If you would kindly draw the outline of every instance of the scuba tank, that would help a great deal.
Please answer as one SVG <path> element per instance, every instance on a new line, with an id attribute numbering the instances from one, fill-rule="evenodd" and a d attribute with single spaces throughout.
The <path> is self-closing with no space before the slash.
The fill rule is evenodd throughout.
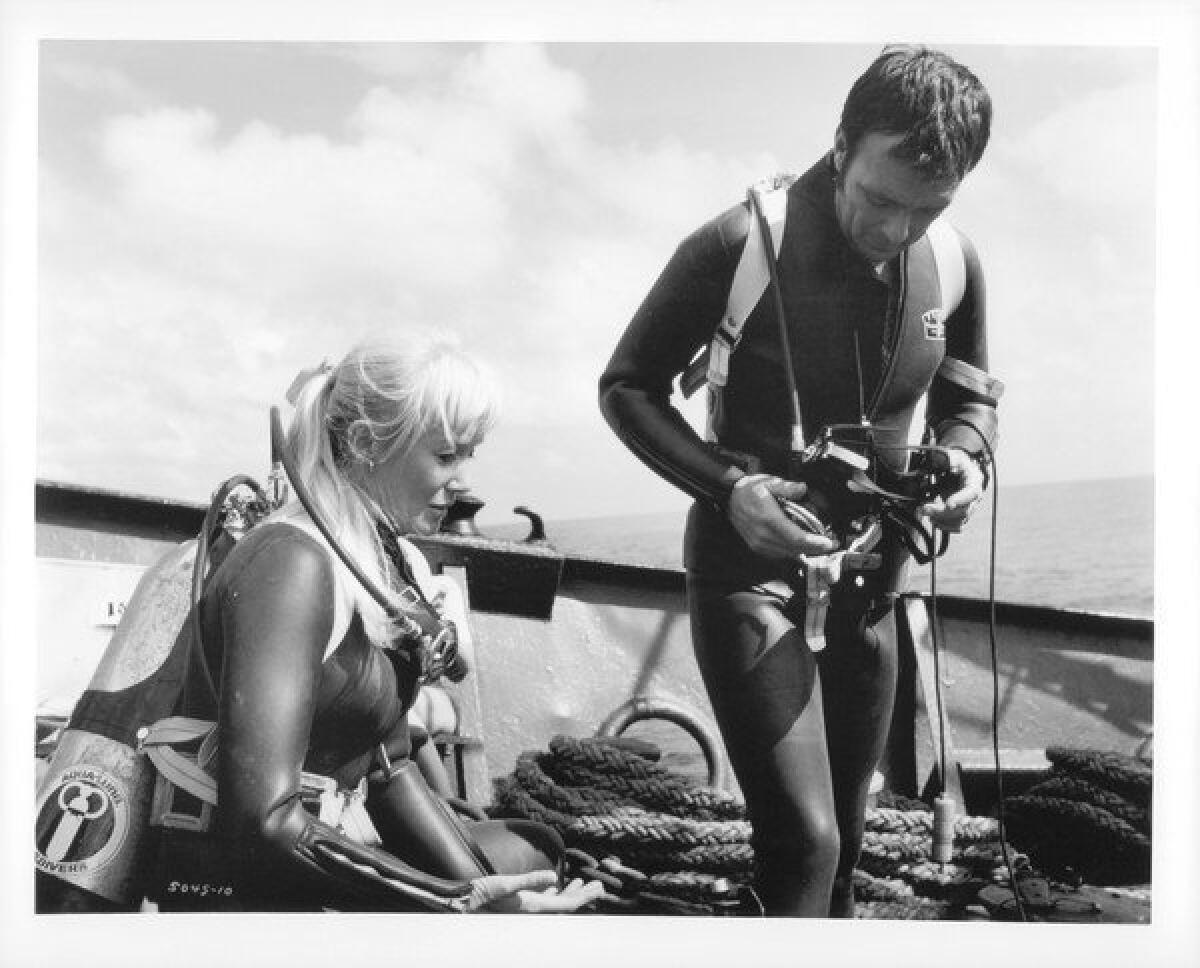
<path id="1" fill-rule="evenodd" d="M 240 474 L 226 481 L 215 493 L 199 536 L 168 552 L 142 576 L 88 686 L 77 701 L 37 791 L 35 820 L 36 909 L 40 912 L 137 910 L 143 902 L 147 871 L 155 852 L 155 831 L 150 823 L 157 772 L 139 746 L 150 725 L 172 715 L 181 695 L 197 633 L 194 609 L 211 563 L 214 568 L 240 535 L 271 509 L 262 489 L 250 478 Z M 254 495 L 245 501 L 235 493 L 247 487 Z"/>
<path id="2" fill-rule="evenodd" d="M 191 607 L 191 588 L 197 541 L 192 539 L 169 552 L 143 574 L 87 689 L 76 704 L 36 794 L 35 857 L 38 911 L 134 910 L 141 904 L 144 867 L 152 853 L 148 820 L 155 781 L 155 769 L 137 749 L 139 729 L 172 713 L 186 670 L 189 630 L 185 620 Z"/>

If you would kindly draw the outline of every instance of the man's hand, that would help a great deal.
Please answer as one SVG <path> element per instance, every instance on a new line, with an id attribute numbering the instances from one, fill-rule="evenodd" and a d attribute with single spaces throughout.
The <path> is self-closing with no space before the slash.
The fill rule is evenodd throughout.
<path id="1" fill-rule="evenodd" d="M 830 539 L 803 529 L 788 519 L 779 505 L 779 499 L 798 500 L 806 493 L 806 485 L 763 474 L 754 474 L 739 479 L 734 485 L 728 504 L 728 515 L 733 526 L 754 552 L 768 558 L 792 560 L 802 555 L 823 555 L 837 550 L 838 544 Z"/>
<path id="2" fill-rule="evenodd" d="M 557 887 L 557 876 L 553 870 L 543 870 L 515 875 L 490 875 L 475 879 L 472 894 L 466 910 L 470 912 L 523 913 L 571 913 L 605 895 L 604 886 L 598 881 L 573 880 L 560 890 Z"/>
<path id="3" fill-rule="evenodd" d="M 927 518 L 936 526 L 947 532 L 960 532 L 982 499 L 984 488 L 984 477 L 982 469 L 966 451 L 956 448 L 951 448 L 945 451 L 950 465 L 946 473 L 958 488 L 946 496 L 940 496 L 918 507 L 918 514 Z"/>

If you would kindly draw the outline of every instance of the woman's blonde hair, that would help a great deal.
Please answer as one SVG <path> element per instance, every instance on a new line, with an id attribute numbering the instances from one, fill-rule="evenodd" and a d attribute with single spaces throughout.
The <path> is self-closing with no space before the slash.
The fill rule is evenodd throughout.
<path id="1" fill-rule="evenodd" d="M 382 512 L 353 479 L 362 465 L 368 467 L 399 454 L 401 458 L 430 430 L 440 426 L 450 444 L 475 446 L 495 423 L 499 397 L 497 385 L 486 368 L 463 350 L 457 338 L 447 333 L 406 333 L 401 336 L 374 336 L 355 346 L 339 364 L 314 370 L 295 390 L 295 412 L 286 436 L 290 453 L 318 511 L 330 525 L 337 539 L 370 578 L 383 588 L 389 588 L 388 567 L 377 529 Z M 355 603 L 371 640 L 384 644 L 390 633 L 383 610 L 357 582 L 353 582 Z"/>

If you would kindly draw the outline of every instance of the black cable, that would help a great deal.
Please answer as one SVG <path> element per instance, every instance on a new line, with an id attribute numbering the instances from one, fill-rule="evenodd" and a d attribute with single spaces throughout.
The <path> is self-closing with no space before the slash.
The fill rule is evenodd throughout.
<path id="1" fill-rule="evenodd" d="M 999 720 L 1000 712 L 998 648 L 996 630 L 996 556 L 998 525 L 998 502 L 999 480 L 994 451 L 983 433 L 969 421 L 959 418 L 949 418 L 948 422 L 968 427 L 979 439 L 986 454 L 991 473 L 992 501 L 992 518 L 990 527 L 989 558 L 988 622 L 990 657 L 992 673 L 992 740 L 995 784 L 996 788 L 998 833 L 1002 855 L 1009 878 L 1016 910 L 1021 921 L 1028 921 L 1007 841 L 1004 804 L 1004 791 L 999 742 Z"/>
<path id="2" fill-rule="evenodd" d="M 220 700 L 216 683 L 209 667 L 203 645 L 202 625 L 199 615 L 199 602 L 202 595 L 208 565 L 209 547 L 217 518 L 230 495 L 239 487 L 248 487 L 262 503 L 267 507 L 267 497 L 260 485 L 251 477 L 239 474 L 228 479 L 217 489 L 206 512 L 201 529 L 197 537 L 196 555 L 193 566 L 191 592 L 191 616 L 192 638 L 191 647 L 199 658 L 199 665 L 205 685 L 215 702 Z"/>
<path id="3" fill-rule="evenodd" d="M 769 224 L 760 204 L 757 192 L 752 188 L 748 193 L 753 213 L 757 221 L 763 242 L 774 306 L 776 314 L 785 374 L 789 391 L 794 427 L 801 435 L 803 431 L 802 416 L 782 296 L 781 285 L 779 280 L 773 239 Z M 796 443 L 794 432 L 792 441 L 793 449 Z"/>
<path id="4" fill-rule="evenodd" d="M 279 408 L 270 408 L 270 429 L 272 454 L 277 455 L 299 501 L 330 547 L 355 578 L 384 611 L 390 620 L 398 624 L 405 632 L 419 637 L 424 633 L 419 624 L 405 613 L 363 570 L 336 538 L 329 524 L 316 506 L 301 475 L 297 472 L 290 449 L 285 442 Z M 425 613 L 435 627 L 442 627 L 442 618 L 415 581 L 407 586 L 413 590 L 416 603 Z M 454 681 L 460 681 L 469 672 L 466 658 L 456 651 L 451 660 L 447 675 Z"/>
<path id="5" fill-rule="evenodd" d="M 272 440 L 272 452 L 278 454 L 288 479 L 301 504 L 328 544 L 346 567 L 367 592 L 381 607 L 390 620 L 401 622 L 411 621 L 398 606 L 363 570 L 336 539 L 329 524 L 316 508 L 306 485 L 294 466 L 291 453 L 284 440 L 281 420 L 278 408 L 273 406 L 270 411 L 270 429 Z"/>
<path id="6" fill-rule="evenodd" d="M 857 326 L 853 333 L 854 340 L 855 364 L 860 422 L 864 425 L 868 424 L 865 402 L 865 394 L 860 345 L 860 335 Z"/>
<path id="7" fill-rule="evenodd" d="M 940 650 L 939 623 L 937 607 L 937 586 L 936 582 L 937 566 L 937 555 L 930 558 L 930 622 L 934 669 L 934 687 L 939 729 L 939 779 L 942 795 L 946 793 L 947 769 L 945 714 L 943 701 L 939 654 Z"/>
<path id="8" fill-rule="evenodd" d="M 997 468 L 992 450 L 980 433 L 991 466 L 992 485 L 992 517 L 990 533 L 989 562 L 989 640 L 993 685 L 992 708 L 992 734 L 997 800 L 997 819 L 1001 850 L 1009 876 L 1015 903 L 1020 920 L 1027 921 L 1027 916 L 1007 843 L 1005 817 L 1003 776 L 1000 758 L 999 733 L 1000 700 L 998 654 L 995 611 L 996 607 L 995 587 L 999 481 Z"/>

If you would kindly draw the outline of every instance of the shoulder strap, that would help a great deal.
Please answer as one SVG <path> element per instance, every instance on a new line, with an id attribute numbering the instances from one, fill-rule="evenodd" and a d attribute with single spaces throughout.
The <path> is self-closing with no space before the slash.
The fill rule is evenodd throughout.
<path id="1" fill-rule="evenodd" d="M 966 264 L 961 242 L 956 229 L 943 215 L 937 219 L 927 228 L 926 235 L 930 243 L 938 278 L 943 319 L 947 319 L 959 308 L 965 291 L 966 277 Z M 919 400 L 912 416 L 907 435 L 908 444 L 915 447 L 925 439 L 928 404 L 927 392 Z M 947 356 L 938 372 L 942 372 L 953 361 Z"/>
<path id="2" fill-rule="evenodd" d="M 767 247 L 758 223 L 752 212 L 747 237 L 731 285 L 724 314 L 710 343 L 685 370 L 680 381 L 680 390 L 688 398 L 703 384 L 707 383 L 709 392 L 707 439 L 714 440 L 721 391 L 727 382 L 730 357 L 740 341 L 745 322 L 761 298 L 769 282 L 770 275 L 766 259 Z M 777 260 L 786 226 L 787 204 L 787 190 L 796 179 L 794 175 L 780 174 L 756 183 L 749 188 L 748 193 L 756 193 L 770 230 L 770 251 Z"/>
<path id="3" fill-rule="evenodd" d="M 334 582 L 334 613 L 330 636 L 323 653 L 323 659 L 327 661 L 342 642 L 351 623 L 355 609 L 352 584 L 353 577 L 329 547 L 323 535 L 297 502 L 292 502 L 276 513 L 270 520 L 290 525 L 306 533 L 326 551 L 330 560 Z"/>
<path id="4" fill-rule="evenodd" d="M 942 308 L 947 317 L 955 311 L 961 302 L 965 290 L 966 272 L 965 259 L 957 232 L 945 218 L 941 216 L 929 226 L 926 233 L 931 245 L 937 271 L 941 293 Z"/>

